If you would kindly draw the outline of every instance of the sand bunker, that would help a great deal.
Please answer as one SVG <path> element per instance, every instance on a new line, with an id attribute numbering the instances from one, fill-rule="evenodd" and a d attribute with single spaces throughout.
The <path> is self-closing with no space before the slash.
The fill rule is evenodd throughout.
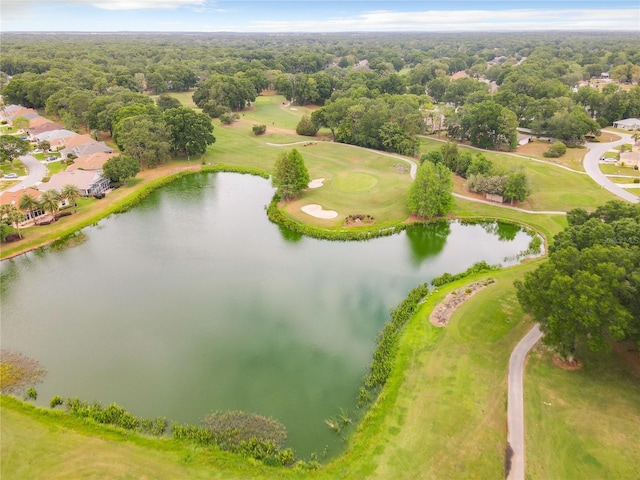
<path id="1" fill-rule="evenodd" d="M 338 216 L 338 212 L 330 210 L 324 210 L 321 205 L 315 204 L 312 204 L 301 207 L 301 211 L 317 218 L 327 219 L 331 219 Z"/>
<path id="2" fill-rule="evenodd" d="M 325 179 L 323 178 L 313 179 L 308 185 L 308 188 L 312 188 L 312 189 L 321 187 L 322 186 Z"/>

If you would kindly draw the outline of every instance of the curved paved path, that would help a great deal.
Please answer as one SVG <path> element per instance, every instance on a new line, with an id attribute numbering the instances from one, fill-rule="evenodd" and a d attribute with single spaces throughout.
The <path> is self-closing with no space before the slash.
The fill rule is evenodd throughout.
<path id="1" fill-rule="evenodd" d="M 520 208 L 480 199 L 473 197 L 466 196 L 461 194 L 453 193 L 454 197 L 478 203 L 480 203 L 496 207 L 501 208 L 509 209 L 522 212 L 529 214 L 535 214 L 558 215 L 566 215 L 566 212 L 560 211 L 533 211 Z"/>
<path id="2" fill-rule="evenodd" d="M 509 362 L 508 379 L 508 445 L 511 449 L 510 468 L 507 472 L 507 480 L 525 480 L 525 453 L 524 428 L 523 374 L 524 364 L 527 355 L 531 349 L 540 339 L 543 335 L 537 323 L 520 341 L 512 352 Z"/>
<path id="3" fill-rule="evenodd" d="M 604 188 L 623 199 L 635 203 L 640 203 L 640 197 L 632 193 L 627 191 L 607 178 L 601 171 L 599 165 L 599 159 L 604 155 L 606 151 L 620 145 L 627 143 L 634 143 L 631 134 L 624 134 L 617 132 L 608 132 L 620 136 L 621 140 L 605 143 L 586 143 L 589 150 L 585 156 L 583 162 L 585 170 L 590 177 Z"/>
<path id="4" fill-rule="evenodd" d="M 47 172 L 47 168 L 41 162 L 31 155 L 19 156 L 19 160 L 28 168 L 28 175 L 19 178 L 22 180 L 18 183 L 8 188 L 7 191 L 15 192 L 25 188 L 31 187 L 40 182 Z"/>

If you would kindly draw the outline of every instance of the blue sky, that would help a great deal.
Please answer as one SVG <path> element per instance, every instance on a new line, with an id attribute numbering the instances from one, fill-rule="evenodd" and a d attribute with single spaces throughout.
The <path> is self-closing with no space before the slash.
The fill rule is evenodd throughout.
<path id="1" fill-rule="evenodd" d="M 282 1 L 260 0 L 65 0 L 2 0 L 0 6 L 0 31 L 79 31 L 98 32 L 103 31 L 286 32 L 433 31 L 437 32 L 466 31 L 495 31 L 584 30 L 630 31 L 640 32 L 640 0 L 525 1 L 521 0 L 477 1 L 416 1 L 288 0 Z"/>

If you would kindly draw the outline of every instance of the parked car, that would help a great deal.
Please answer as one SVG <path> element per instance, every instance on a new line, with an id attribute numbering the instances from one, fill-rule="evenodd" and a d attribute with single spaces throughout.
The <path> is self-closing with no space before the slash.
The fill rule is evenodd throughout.
<path id="1" fill-rule="evenodd" d="M 4 178 L 9 179 L 14 179 L 18 178 L 18 175 L 15 173 L 6 173 L 8 174 L 4 174 Z"/>
<path id="2" fill-rule="evenodd" d="M 58 159 L 58 157 L 54 155 L 47 157 L 46 160 L 48 162 L 54 161 Z"/>

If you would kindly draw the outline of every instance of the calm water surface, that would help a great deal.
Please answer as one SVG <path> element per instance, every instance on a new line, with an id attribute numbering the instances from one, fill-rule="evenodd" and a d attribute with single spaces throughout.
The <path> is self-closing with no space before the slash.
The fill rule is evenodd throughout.
<path id="1" fill-rule="evenodd" d="M 498 264 L 526 249 L 531 238 L 516 227 L 498 224 L 466 226 L 459 223 L 413 228 L 403 233 L 366 242 L 330 242 L 300 237 L 269 222 L 264 209 L 274 193 L 267 180 L 227 173 L 190 176 L 157 191 L 131 212 L 111 217 L 84 231 L 89 239 L 82 245 L 60 251 L 34 252 L 1 263 L 1 347 L 19 351 L 40 361 L 49 371 L 44 383 L 38 386 L 39 404 L 46 405 L 53 394 L 122 405 L 140 417 L 164 416 L 179 422 L 199 423 L 203 416 L 215 410 L 240 409 L 278 418 L 288 427 L 290 444 L 302 456 L 322 451 L 327 444 L 331 453 L 340 449 L 340 440 L 323 422 L 343 409 L 353 411 L 358 390 L 371 358 L 377 332 L 388 318 L 388 313 L 413 287 L 447 271 L 455 274 L 480 260 Z"/>

